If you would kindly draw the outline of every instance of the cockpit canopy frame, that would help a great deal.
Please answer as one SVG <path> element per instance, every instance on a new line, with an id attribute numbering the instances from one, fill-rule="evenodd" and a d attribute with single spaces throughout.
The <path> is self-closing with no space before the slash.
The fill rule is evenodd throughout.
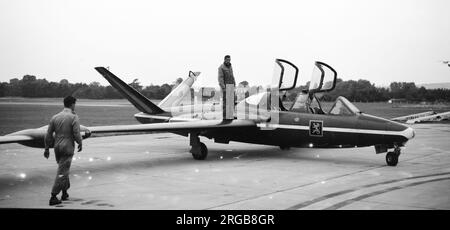
<path id="1" fill-rule="evenodd" d="M 320 71 L 320 75 L 315 78 L 314 74 L 313 72 L 312 80 L 311 78 L 309 89 L 306 91 L 310 94 L 333 91 L 335 87 L 337 79 L 337 73 L 332 67 L 327 64 L 323 62 L 315 61 L 315 67 L 316 65 L 318 71 Z M 324 82 L 325 79 L 330 81 Z M 329 76 L 331 72 L 332 76 Z M 331 86 L 330 84 L 326 83 L 331 83 Z"/>
<path id="2" fill-rule="evenodd" d="M 278 89 L 280 91 L 284 91 L 291 90 L 295 88 L 298 76 L 299 70 L 297 66 L 296 66 L 292 63 L 286 60 L 282 59 L 276 59 L 275 61 L 278 66 L 280 67 L 280 71 Z M 295 70 L 294 76 L 288 76 L 287 70 L 287 66 L 289 68 L 293 68 L 294 72 Z M 287 82 L 288 84 L 286 85 L 283 84 Z M 286 76 L 288 79 L 285 79 Z M 289 78 L 293 78 L 294 79 L 289 79 Z M 290 80 L 291 82 L 288 81 Z"/>

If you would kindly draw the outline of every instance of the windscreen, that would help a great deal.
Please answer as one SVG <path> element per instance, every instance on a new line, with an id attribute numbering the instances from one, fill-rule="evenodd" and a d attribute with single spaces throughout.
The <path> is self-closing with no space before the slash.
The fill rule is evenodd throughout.
<path id="1" fill-rule="evenodd" d="M 337 98 L 335 103 L 333 107 L 331 109 L 329 113 L 329 114 L 338 115 L 354 115 L 360 112 L 360 110 L 344 97 L 343 98 L 342 96 Z"/>

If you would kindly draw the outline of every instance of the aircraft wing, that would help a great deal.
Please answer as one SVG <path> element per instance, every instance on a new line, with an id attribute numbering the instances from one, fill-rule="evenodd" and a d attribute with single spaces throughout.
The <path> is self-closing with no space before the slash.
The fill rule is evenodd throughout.
<path id="1" fill-rule="evenodd" d="M 234 120 L 230 121 L 214 120 L 195 120 L 193 121 L 185 121 L 162 123 L 141 124 L 133 125 L 94 126 L 90 127 L 81 126 L 81 131 L 83 139 L 90 137 L 91 134 L 120 133 L 145 132 L 183 132 L 198 131 L 214 129 L 239 128 L 240 127 L 256 127 L 256 121 L 248 120 Z M 15 143 L 21 144 L 29 147 L 40 148 L 44 148 L 44 139 L 47 131 L 45 127 L 40 128 L 23 130 L 3 136 L 0 136 L 0 144 Z"/>
<path id="2" fill-rule="evenodd" d="M 216 120 L 197 120 L 199 121 L 180 122 L 158 123 L 147 124 L 127 125 L 101 126 L 88 127 L 86 128 L 92 133 L 100 133 L 123 132 L 154 132 L 158 131 L 162 132 L 167 131 L 193 131 L 197 130 L 218 129 L 226 128 L 249 127 L 256 127 L 256 123 L 251 120 L 234 120 L 230 121 Z"/>
<path id="3" fill-rule="evenodd" d="M 24 141 L 28 141 L 33 140 L 33 137 L 25 135 L 14 135 L 8 136 L 8 135 L 6 136 L 0 136 L 0 144 L 15 143 Z"/>

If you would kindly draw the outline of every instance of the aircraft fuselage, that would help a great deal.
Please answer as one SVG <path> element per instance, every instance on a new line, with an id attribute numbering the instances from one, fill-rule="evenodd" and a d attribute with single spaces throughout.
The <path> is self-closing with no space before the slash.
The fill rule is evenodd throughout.
<path id="1" fill-rule="evenodd" d="M 314 114 L 285 111 L 278 111 L 279 118 L 277 123 L 269 121 L 258 123 L 257 127 L 234 128 L 230 128 L 219 130 L 209 130 L 201 132 L 199 135 L 212 139 L 216 142 L 221 143 L 227 143 L 230 141 L 278 146 L 282 147 L 333 148 L 364 147 L 365 146 L 382 145 L 389 149 L 395 146 L 403 146 L 408 140 L 414 136 L 414 131 L 410 128 L 399 123 L 362 113 L 357 115 L 349 116 L 338 116 L 326 114 Z M 141 115 L 135 117 L 142 123 L 147 123 L 164 122 L 151 115 L 147 118 Z M 178 132 L 174 133 L 186 136 L 189 133 Z"/>

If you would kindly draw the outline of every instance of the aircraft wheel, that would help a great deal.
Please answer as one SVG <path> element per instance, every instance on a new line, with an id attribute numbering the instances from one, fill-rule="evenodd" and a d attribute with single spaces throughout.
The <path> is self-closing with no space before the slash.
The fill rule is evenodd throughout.
<path id="1" fill-rule="evenodd" d="M 285 150 L 290 150 L 290 147 L 288 146 L 279 146 L 281 150 L 287 151 Z"/>
<path id="2" fill-rule="evenodd" d="M 399 155 L 394 153 L 395 152 L 388 152 L 386 155 L 386 161 L 387 165 L 392 166 L 396 166 L 398 163 L 398 159 Z"/>
<path id="3" fill-rule="evenodd" d="M 192 153 L 193 158 L 197 160 L 202 160 L 206 159 L 208 152 L 208 150 L 205 144 L 201 142 L 200 143 L 200 152 L 194 153 Z"/>

